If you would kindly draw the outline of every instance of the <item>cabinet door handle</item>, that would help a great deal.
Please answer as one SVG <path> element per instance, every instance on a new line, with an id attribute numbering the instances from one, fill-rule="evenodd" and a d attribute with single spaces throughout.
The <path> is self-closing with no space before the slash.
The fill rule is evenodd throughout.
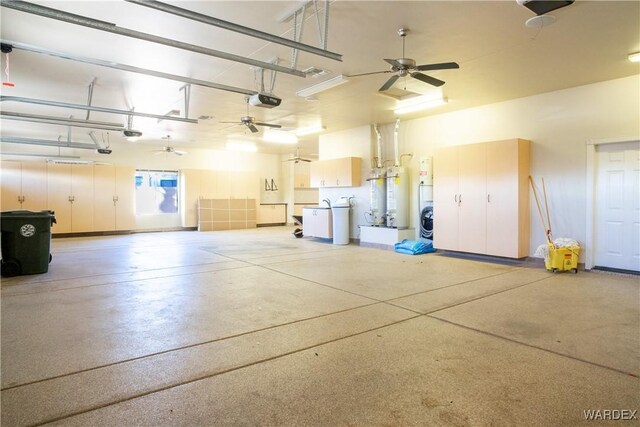
<path id="1" fill-rule="evenodd" d="M 454 202 L 457 203 L 458 201 L 458 196 L 456 193 L 454 196 Z"/>
<path id="2" fill-rule="evenodd" d="M 458 206 L 462 205 L 461 204 L 462 199 L 461 194 L 460 194 L 458 198 Z"/>
<path id="3" fill-rule="evenodd" d="M 487 202 L 490 203 L 490 194 L 487 194 Z"/>

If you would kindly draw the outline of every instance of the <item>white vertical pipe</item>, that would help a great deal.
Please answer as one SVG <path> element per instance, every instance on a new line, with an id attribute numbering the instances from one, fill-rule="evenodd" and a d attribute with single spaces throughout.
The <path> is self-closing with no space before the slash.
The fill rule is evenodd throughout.
<path id="1" fill-rule="evenodd" d="M 396 119 L 396 121 L 394 133 L 394 166 L 398 167 L 400 166 L 399 157 L 399 147 L 398 138 L 400 119 Z"/>
<path id="2" fill-rule="evenodd" d="M 380 132 L 377 123 L 374 127 L 377 137 L 377 154 L 376 167 L 378 168 L 382 168 L 382 140 Z"/>

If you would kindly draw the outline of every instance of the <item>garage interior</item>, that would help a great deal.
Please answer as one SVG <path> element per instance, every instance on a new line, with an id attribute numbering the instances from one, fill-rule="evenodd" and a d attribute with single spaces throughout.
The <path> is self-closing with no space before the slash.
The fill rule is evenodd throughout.
<path id="1" fill-rule="evenodd" d="M 1 425 L 593 425 L 606 420 L 637 421 L 640 363 L 640 3 L 633 1 L 500 2 L 382 1 L 140 1 L 25 2 L 1 1 L 2 46 L 1 129 L 1 211 L 55 211 L 47 271 L 1 278 Z M 551 272 L 540 253 L 554 237 L 578 242 L 575 270 Z M 437 252 L 413 256 L 394 252 L 394 245 L 404 239 L 432 243 Z M 7 256 L 8 231 L 3 224 L 3 275 L 22 265 Z M 538 209 L 533 188 L 549 210 Z"/>

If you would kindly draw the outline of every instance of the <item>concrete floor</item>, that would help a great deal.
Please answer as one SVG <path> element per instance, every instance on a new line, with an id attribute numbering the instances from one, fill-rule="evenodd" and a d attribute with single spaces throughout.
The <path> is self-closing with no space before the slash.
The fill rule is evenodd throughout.
<path id="1" fill-rule="evenodd" d="M 47 274 L 3 279 L 1 323 L 2 426 L 46 424 L 79 426 L 182 425 L 316 425 L 320 426 L 469 425 L 597 425 L 602 422 L 585 421 L 584 410 L 639 410 L 640 387 L 640 279 L 599 273 L 551 274 L 540 268 L 510 266 L 434 255 L 412 256 L 356 246 L 336 246 L 307 238 L 294 239 L 291 228 L 281 227 L 231 232 L 177 232 L 53 240 L 53 261 Z M 637 419 L 623 425 L 639 425 Z"/>

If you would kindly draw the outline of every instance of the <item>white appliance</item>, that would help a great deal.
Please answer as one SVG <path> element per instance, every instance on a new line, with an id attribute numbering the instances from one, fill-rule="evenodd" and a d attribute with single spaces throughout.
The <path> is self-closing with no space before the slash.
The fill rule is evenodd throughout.
<path id="1" fill-rule="evenodd" d="M 387 227 L 402 229 L 409 227 L 409 174 L 407 168 L 399 166 L 394 166 L 387 169 L 387 216 L 386 221 Z"/>
<path id="2" fill-rule="evenodd" d="M 333 224 L 333 245 L 345 245 L 349 244 L 349 232 L 350 228 L 349 224 L 350 202 L 348 198 L 341 198 L 341 199 L 331 204 L 331 208 Z"/>
<path id="3" fill-rule="evenodd" d="M 418 199 L 419 211 L 420 239 L 430 242 L 433 240 L 433 163 L 431 157 L 421 157 L 419 164 L 419 183 L 418 187 L 419 191 Z"/>

